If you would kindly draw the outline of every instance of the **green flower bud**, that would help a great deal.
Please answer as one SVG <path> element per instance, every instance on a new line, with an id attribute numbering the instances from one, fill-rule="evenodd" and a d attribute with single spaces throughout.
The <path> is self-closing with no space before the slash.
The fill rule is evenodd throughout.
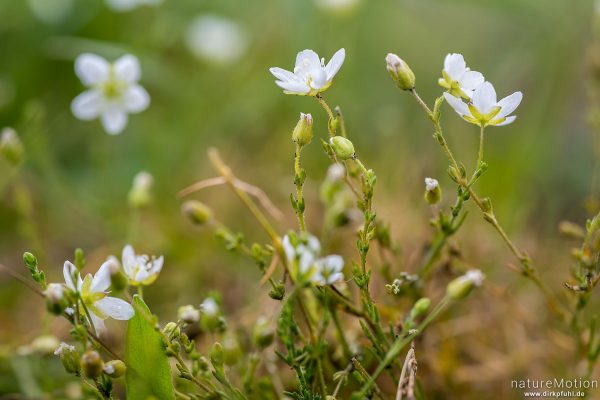
<path id="1" fill-rule="evenodd" d="M 211 362 L 215 368 L 220 368 L 223 366 L 224 362 L 224 354 L 223 347 L 219 342 L 215 342 L 217 343 L 214 343 L 210 350 L 209 354 Z"/>
<path id="2" fill-rule="evenodd" d="M 441 189 L 437 180 L 430 178 L 425 178 L 425 184 L 426 188 L 425 192 L 424 197 L 427 203 L 431 205 L 437 204 L 441 199 L 442 194 Z"/>
<path id="3" fill-rule="evenodd" d="M 341 136 L 335 136 L 330 139 L 330 144 L 337 158 L 341 160 L 345 160 L 349 159 L 354 158 L 355 154 L 354 146 L 351 141 Z"/>
<path id="4" fill-rule="evenodd" d="M 479 270 L 471 270 L 464 275 L 457 278 L 450 282 L 447 287 L 447 294 L 451 299 L 458 300 L 462 299 L 468 296 L 473 289 L 473 288 L 481 286 L 485 277 L 483 273 Z"/>
<path id="5" fill-rule="evenodd" d="M 19 138 L 15 130 L 11 128 L 4 128 L 0 134 L 0 153 L 10 164 L 14 165 L 18 165 L 22 160 L 24 151 L 22 143 Z"/>
<path id="6" fill-rule="evenodd" d="M 242 356 L 242 351 L 239 344 L 238 340 L 232 335 L 228 335 L 224 340 L 222 345 L 224 358 L 223 359 L 225 364 L 230 366 L 234 365 L 238 363 Z"/>
<path id="7" fill-rule="evenodd" d="M 416 302 L 411 311 L 410 314 L 411 319 L 414 319 L 426 313 L 429 308 L 431 304 L 431 300 L 428 298 L 421 298 Z"/>
<path id="8" fill-rule="evenodd" d="M 81 358 L 81 368 L 85 377 L 92 379 L 95 379 L 101 376 L 103 369 L 103 363 L 102 359 L 97 351 L 92 350 L 86 352 Z"/>
<path id="9" fill-rule="evenodd" d="M 141 208 L 147 206 L 150 202 L 152 198 L 151 193 L 151 188 L 153 184 L 154 179 L 152 175 L 146 171 L 142 171 L 134 177 L 133 185 L 129 193 L 128 198 L 129 203 L 131 207 L 136 208 Z"/>
<path id="10" fill-rule="evenodd" d="M 198 322 L 200 318 L 200 311 L 196 308 L 191 305 L 187 305 L 185 306 L 179 307 L 178 312 L 178 318 L 188 324 L 194 324 Z"/>
<path id="11" fill-rule="evenodd" d="M 80 370 L 80 358 L 79 354 L 74 346 L 62 342 L 55 351 L 54 354 L 60 357 L 61 362 L 67 373 L 78 374 Z"/>
<path id="12" fill-rule="evenodd" d="M 169 338 L 171 339 L 177 337 L 179 337 L 180 333 L 181 333 L 179 328 L 175 322 L 168 322 L 163 329 L 163 333 Z"/>
<path id="13" fill-rule="evenodd" d="M 53 283 L 49 283 L 45 291 L 43 292 L 46 299 L 46 306 L 48 311 L 56 315 L 62 314 L 65 309 L 69 306 L 69 302 L 66 298 L 64 289 L 61 284 Z"/>
<path id="14" fill-rule="evenodd" d="M 37 270 L 37 265 L 38 265 L 36 257 L 31 253 L 26 251 L 23 255 L 23 259 L 24 263 L 26 266 L 32 273 Z"/>
<path id="15" fill-rule="evenodd" d="M 184 202 L 181 208 L 183 214 L 193 223 L 197 225 L 202 225 L 211 220 L 213 216 L 210 208 L 203 203 L 199 201 L 193 200 Z"/>
<path id="16" fill-rule="evenodd" d="M 285 294 L 285 287 L 281 282 L 276 284 L 275 285 L 272 290 L 270 290 L 268 294 L 272 299 L 277 300 L 281 300 L 284 298 Z"/>
<path id="17" fill-rule="evenodd" d="M 415 85 L 415 75 L 407 64 L 399 57 L 393 53 L 389 53 L 386 57 L 386 67 L 392 78 L 399 88 L 403 90 L 410 90 L 414 89 Z"/>
<path id="18" fill-rule="evenodd" d="M 124 362 L 120 360 L 113 360 L 104 364 L 103 371 L 106 375 L 112 378 L 118 378 L 124 375 L 126 371 L 126 366 Z"/>
<path id="19" fill-rule="evenodd" d="M 269 346 L 273 342 L 274 338 L 274 329 L 266 318 L 260 317 L 257 321 L 254 327 L 253 332 L 252 339 L 255 346 L 260 349 L 263 349 Z"/>
<path id="20" fill-rule="evenodd" d="M 309 144 L 313 137 L 313 119 L 311 114 L 307 114 L 301 113 L 300 118 L 292 133 L 292 140 L 299 145 L 302 146 Z"/>

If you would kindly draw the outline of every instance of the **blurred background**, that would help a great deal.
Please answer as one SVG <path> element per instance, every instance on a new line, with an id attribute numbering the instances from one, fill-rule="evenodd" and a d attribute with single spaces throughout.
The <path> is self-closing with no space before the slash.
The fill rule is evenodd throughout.
<path id="1" fill-rule="evenodd" d="M 562 282 L 568 279 L 570 243 L 557 235 L 557 224 L 565 218 L 582 223 L 594 205 L 594 142 L 595 94 L 600 56 L 594 24 L 599 17 L 592 1 L 486 0 L 254 0 L 250 1 L 146 0 L 0 0 L 0 127 L 13 127 L 24 144 L 24 160 L 18 169 L 0 163 L 0 262 L 23 276 L 22 252 L 35 252 L 50 281 L 61 281 L 62 264 L 78 246 L 85 250 L 91 272 L 110 254 L 119 255 L 124 245 L 131 242 L 140 252 L 165 256 L 165 266 L 158 281 L 146 291 L 149 304 L 160 317 L 173 318 L 178 305 L 199 303 L 212 289 L 221 292 L 226 314 L 252 320 L 260 310 L 275 316 L 277 308 L 259 285 L 260 273 L 253 264 L 227 252 L 216 241 L 211 230 L 193 227 L 181 214 L 177 192 L 196 181 L 217 175 L 206 158 L 206 149 L 214 145 L 240 178 L 261 187 L 287 216 L 277 224 L 282 234 L 296 226 L 288 195 L 294 190 L 291 132 L 301 111 L 313 113 L 316 138 L 326 136 L 326 116 L 312 98 L 283 95 L 267 68 L 276 66 L 292 70 L 296 52 L 309 47 L 328 60 L 338 48 L 346 48 L 346 61 L 324 98 L 332 105 L 340 105 L 359 157 L 378 174 L 375 203 L 379 215 L 391 223 L 391 231 L 402 250 L 391 269 L 393 274 L 412 269 L 431 236 L 431 211 L 422 198 L 424 177 L 439 178 L 445 194 L 444 206 L 453 203 L 453 186 L 445 171 L 446 159 L 432 137 L 432 127 L 410 95 L 396 89 L 385 69 L 385 54 L 398 53 L 415 71 L 418 91 L 429 105 L 442 92 L 437 83 L 446 53 L 461 52 L 472 69 L 482 72 L 495 86 L 500 98 L 519 90 L 525 94 L 515 124 L 487 129 L 486 158 L 490 167 L 478 190 L 492 198 L 498 218 L 518 244 L 529 252 L 551 289 L 563 295 Z M 569 377 L 579 371 L 568 331 L 552 323 L 535 288 L 505 267 L 513 259 L 503 244 L 473 208 L 463 228 L 453 240 L 467 264 L 486 271 L 489 288 L 448 316 L 417 351 L 422 385 L 431 398 L 473 399 L 520 398 L 510 387 L 510 379 Z M 4 271 L 0 270 L 0 394 L 27 393 L 31 398 L 60 389 L 69 378 L 52 357 L 29 362 L 34 340 L 44 333 L 66 339 L 69 327 L 45 313 L 43 301 Z M 149 109 L 133 116 L 124 132 L 117 136 L 106 135 L 99 121 L 78 121 L 70 111 L 71 100 L 85 89 L 73 71 L 74 59 L 83 52 L 98 53 L 111 61 L 129 52 L 140 58 L 143 85 L 152 97 Z M 191 195 L 212 207 L 218 219 L 235 231 L 242 231 L 250 242 L 267 239 L 226 187 L 213 187 Z M 308 230 L 320 233 L 322 214 L 318 190 L 329 163 L 317 140 L 304 150 Z M 478 131 L 444 105 L 442 118 L 448 143 L 470 170 L 475 165 Z M 127 201 L 135 174 L 147 170 L 154 178 L 152 202 L 141 211 L 132 210 Z M 351 227 L 339 234 L 349 244 L 337 247 L 349 260 L 356 258 Z M 388 302 L 381 280 L 377 301 Z"/>

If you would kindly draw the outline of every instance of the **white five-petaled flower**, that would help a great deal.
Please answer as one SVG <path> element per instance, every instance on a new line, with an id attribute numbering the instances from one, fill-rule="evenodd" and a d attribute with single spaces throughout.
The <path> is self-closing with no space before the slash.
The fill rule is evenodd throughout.
<path id="1" fill-rule="evenodd" d="M 314 96 L 328 89 L 331 85 L 333 79 L 343 64 L 345 57 L 345 50 L 342 48 L 335 53 L 327 65 L 324 58 L 320 59 L 318 55 L 312 50 L 303 50 L 297 54 L 295 66 L 293 72 L 277 67 L 270 68 L 270 71 L 277 79 L 275 83 L 284 90 L 284 93 L 290 94 Z"/>
<path id="2" fill-rule="evenodd" d="M 308 234 L 304 241 L 295 245 L 287 234 L 283 239 L 283 247 L 295 279 L 303 279 L 309 282 L 319 285 L 329 285 L 337 282 L 343 279 L 343 271 L 344 262 L 342 257 L 338 255 L 330 255 L 322 258 L 318 258 L 321 249 L 320 244 L 317 238 Z"/>
<path id="3" fill-rule="evenodd" d="M 141 112 L 147 108 L 150 102 L 150 97 L 144 88 L 138 84 L 141 77 L 141 71 L 138 59 L 134 56 L 129 54 L 121 57 L 112 63 L 97 55 L 86 53 L 77 57 L 75 64 L 75 72 L 85 86 L 89 88 L 74 99 L 71 105 L 72 112 L 78 118 L 85 121 L 100 118 L 104 129 L 110 134 L 120 134 L 126 126 L 128 121 L 128 114 Z"/>
<path id="4" fill-rule="evenodd" d="M 474 89 L 479 85 L 484 82 L 484 76 L 479 72 L 470 70 L 470 68 L 466 67 L 466 62 L 461 54 L 454 53 L 446 55 L 444 62 L 444 67 L 442 71 L 442 75 L 443 77 L 438 80 L 439 85 L 447 89 L 449 93 L 457 97 L 462 97 L 468 99 L 472 97 Z"/>
<path id="5" fill-rule="evenodd" d="M 145 285 L 150 285 L 156 280 L 163 266 L 164 258 L 161 256 L 157 258 L 153 256 L 151 257 L 147 255 L 137 255 L 131 245 L 126 245 L 122 254 L 122 264 L 124 272 L 128 279 L 130 284 L 134 286 Z"/>
<path id="6" fill-rule="evenodd" d="M 88 274 L 82 279 L 76 267 L 71 262 L 67 261 L 64 263 L 63 274 L 67 288 L 79 294 L 84 305 L 89 312 L 92 324 L 99 333 L 105 330 L 104 320 L 110 317 L 117 320 L 128 320 L 134 316 L 134 309 L 130 304 L 123 300 L 118 298 L 108 296 L 107 290 L 111 283 L 110 275 L 111 261 L 104 262 L 95 275 Z"/>
<path id="7" fill-rule="evenodd" d="M 496 126 L 502 126 L 512 123 L 516 118 L 516 116 L 509 116 L 519 105 L 523 97 L 522 92 L 516 92 L 498 101 L 494 86 L 489 82 L 484 82 L 475 88 L 471 102 L 467 104 L 460 99 L 448 93 L 444 93 L 445 99 L 456 112 L 465 120 L 470 123 L 484 127 L 489 125 Z"/>

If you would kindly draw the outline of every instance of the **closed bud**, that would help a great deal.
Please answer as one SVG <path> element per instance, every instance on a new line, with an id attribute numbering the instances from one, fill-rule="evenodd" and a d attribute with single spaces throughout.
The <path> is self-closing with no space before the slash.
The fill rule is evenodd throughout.
<path id="1" fill-rule="evenodd" d="M 471 270 L 464 275 L 457 278 L 450 282 L 447 287 L 447 294 L 451 299 L 458 300 L 462 299 L 468 296 L 473 289 L 482 285 L 483 281 L 485 277 L 483 273 L 479 270 Z"/>
<path id="2" fill-rule="evenodd" d="M 67 373 L 78 374 L 80 370 L 80 357 L 75 347 L 66 343 L 62 342 L 54 352 L 55 355 L 59 356 L 62 364 Z"/>
<path id="3" fill-rule="evenodd" d="M 311 114 L 307 114 L 301 113 L 300 118 L 296 126 L 293 131 L 292 136 L 292 140 L 299 145 L 302 146 L 309 144 L 313 137 L 313 119 Z"/>
<path id="4" fill-rule="evenodd" d="M 389 53 L 386 57 L 386 67 L 392 78 L 399 88 L 403 90 L 410 90 L 414 89 L 415 85 L 415 75 L 407 64 L 399 57 L 393 53 Z"/>
<path id="5" fill-rule="evenodd" d="M 46 304 L 48 311 L 56 315 L 60 315 L 69 305 L 68 301 L 65 297 L 64 289 L 62 285 L 54 283 L 49 283 L 44 293 L 46 300 Z"/>
<path id="6" fill-rule="evenodd" d="M 129 203 L 131 207 L 136 208 L 140 208 L 144 207 L 150 203 L 152 197 L 151 194 L 151 188 L 153 184 L 154 180 L 153 176 L 149 172 L 143 171 L 134 176 L 133 185 L 129 193 L 128 198 Z"/>
<path id="7" fill-rule="evenodd" d="M 285 286 L 281 283 L 277 283 L 269 292 L 268 294 L 272 299 L 277 300 L 281 300 L 284 298 L 285 294 Z"/>
<path id="8" fill-rule="evenodd" d="M 242 351 L 239 344 L 238 340 L 232 335 L 228 335 L 223 341 L 222 347 L 223 349 L 223 354 L 224 358 L 223 359 L 225 364 L 230 366 L 234 365 L 238 363 L 242 356 Z"/>
<path id="9" fill-rule="evenodd" d="M 36 258 L 33 254 L 29 252 L 25 252 L 23 255 L 23 259 L 24 263 L 26 266 L 32 273 L 37 270 L 38 263 Z"/>
<path id="10" fill-rule="evenodd" d="M 179 308 L 178 311 L 178 318 L 188 324 L 194 324 L 198 322 L 200 318 L 200 311 L 196 308 L 191 305 L 187 305 Z"/>
<path id="11" fill-rule="evenodd" d="M 163 329 L 163 333 L 169 338 L 171 339 L 179 336 L 181 332 L 178 326 L 175 322 L 168 322 Z"/>
<path id="12" fill-rule="evenodd" d="M 184 202 L 181 208 L 183 214 L 193 223 L 199 225 L 204 225 L 208 221 L 212 219 L 212 212 L 210 208 L 203 203 L 199 201 L 193 200 Z"/>
<path id="13" fill-rule="evenodd" d="M 432 178 L 427 177 L 429 178 L 425 178 L 425 192 L 424 197 L 427 203 L 431 205 L 437 204 L 441 199 L 442 194 L 441 189 L 437 180 Z"/>
<path id="14" fill-rule="evenodd" d="M 211 362 L 215 368 L 219 368 L 223 366 L 224 362 L 224 356 L 223 347 L 219 342 L 215 342 L 217 343 L 214 343 L 210 350 L 209 354 Z"/>
<path id="15" fill-rule="evenodd" d="M 431 300 L 428 298 L 420 298 L 415 304 L 412 309 L 410 313 L 411 318 L 413 319 L 418 317 L 426 313 L 429 308 L 431 304 Z"/>
<path id="16" fill-rule="evenodd" d="M 274 329 L 266 318 L 260 317 L 257 321 L 254 327 L 252 337 L 254 345 L 259 349 L 263 349 L 269 346 L 273 342 L 274 338 Z"/>
<path id="17" fill-rule="evenodd" d="M 329 145 L 330 144 L 337 158 L 341 160 L 345 160 L 349 159 L 354 158 L 355 154 L 354 146 L 351 141 L 341 136 L 335 136 L 330 139 Z"/>
<path id="18" fill-rule="evenodd" d="M 10 164 L 14 165 L 18 165 L 21 161 L 23 157 L 24 152 L 22 143 L 19 138 L 15 130 L 7 127 L 8 128 L 4 128 L 0 134 L 0 153 Z"/>
<path id="19" fill-rule="evenodd" d="M 103 372 L 103 363 L 102 359 L 97 351 L 92 350 L 86 352 L 81 358 L 81 366 L 84 376 L 91 379 L 95 379 L 101 376 Z"/>
<path id="20" fill-rule="evenodd" d="M 124 362 L 120 360 L 113 360 L 104 364 L 103 371 L 106 375 L 112 378 L 118 378 L 124 375 L 126 371 L 126 366 Z"/>

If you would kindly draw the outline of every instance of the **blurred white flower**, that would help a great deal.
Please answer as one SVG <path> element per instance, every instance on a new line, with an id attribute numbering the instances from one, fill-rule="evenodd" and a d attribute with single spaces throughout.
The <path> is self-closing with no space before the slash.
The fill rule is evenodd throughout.
<path id="1" fill-rule="evenodd" d="M 61 342 L 56 348 L 54 352 L 54 355 L 60 356 L 64 353 L 67 352 L 76 352 L 76 348 L 72 345 L 70 345 L 64 342 Z"/>
<path id="2" fill-rule="evenodd" d="M 89 88 L 74 99 L 71 105 L 72 112 L 78 118 L 85 121 L 100 118 L 104 129 L 110 134 L 120 134 L 127 125 L 128 114 L 138 113 L 146 109 L 150 102 L 150 97 L 144 88 L 138 82 L 141 76 L 141 71 L 138 59 L 134 56 L 129 54 L 121 57 L 112 63 L 97 55 L 86 53 L 77 57 L 75 64 L 75 72 L 85 86 Z"/>
<path id="3" fill-rule="evenodd" d="M 62 22 L 73 12 L 74 0 L 28 0 L 29 7 L 35 16 L 42 21 L 48 24 L 58 24 Z"/>
<path id="4" fill-rule="evenodd" d="M 141 6 L 148 5 L 157 5 L 163 2 L 161 0 L 106 0 L 106 5 L 114 11 L 120 12 L 124 12 L 129 11 Z"/>
<path id="5" fill-rule="evenodd" d="M 484 82 L 475 88 L 471 102 L 467 104 L 460 99 L 448 93 L 444 93 L 445 99 L 456 112 L 465 120 L 473 124 L 485 127 L 489 125 L 496 126 L 502 126 L 512 123 L 516 118 L 516 116 L 509 116 L 519 105 L 523 96 L 521 92 L 516 92 L 498 101 L 496 93 L 492 84 L 488 82 Z"/>
<path id="6" fill-rule="evenodd" d="M 321 248 L 319 241 L 316 237 L 308 234 L 305 238 L 294 245 L 289 235 L 285 235 L 283 239 L 283 248 L 294 278 L 304 280 L 319 285 L 326 285 L 334 283 L 344 278 L 342 272 L 344 262 L 341 256 L 337 255 L 331 255 L 318 259 Z"/>
<path id="7" fill-rule="evenodd" d="M 48 300 L 54 303 L 57 303 L 61 301 L 64 297 L 64 290 L 63 285 L 55 283 L 49 283 L 44 293 L 44 294 Z"/>
<path id="8" fill-rule="evenodd" d="M 76 267 L 71 262 L 67 261 L 64 264 L 63 273 L 66 285 L 71 290 L 78 293 L 83 303 L 89 312 L 92 324 L 99 334 L 105 331 L 104 320 L 110 317 L 117 320 L 128 320 L 134 316 L 134 309 L 130 304 L 123 300 L 118 298 L 108 296 L 107 290 L 111 284 L 110 273 L 111 266 L 109 261 L 105 262 L 100 268 L 95 275 L 87 274 L 83 280 Z"/>
<path id="9" fill-rule="evenodd" d="M 480 270 L 476 269 L 474 270 L 470 270 L 464 275 L 463 276 L 464 279 L 471 282 L 474 286 L 478 287 L 482 286 L 485 276 Z"/>
<path id="10" fill-rule="evenodd" d="M 479 85 L 484 82 L 484 77 L 480 72 L 472 71 L 467 67 L 464 58 L 461 54 L 454 53 L 446 55 L 444 62 L 444 67 L 442 71 L 442 76 L 444 77 L 438 80 L 439 85 L 447 89 L 449 93 L 457 97 L 462 97 L 468 99 L 472 97 L 474 89 Z"/>
<path id="11" fill-rule="evenodd" d="M 188 305 L 178 308 L 178 318 L 184 321 L 185 323 L 190 324 L 197 323 L 200 319 L 200 311 L 192 305 Z"/>
<path id="12" fill-rule="evenodd" d="M 133 184 L 128 194 L 128 200 L 130 205 L 135 208 L 143 207 L 149 204 L 152 198 L 151 189 L 154 182 L 154 178 L 148 171 L 142 171 L 135 175 L 133 180 Z"/>
<path id="13" fill-rule="evenodd" d="M 425 180 L 426 190 L 429 191 L 434 191 L 439 185 L 438 181 L 435 179 L 427 177 Z"/>
<path id="14" fill-rule="evenodd" d="M 215 300 L 211 297 L 207 297 L 200 305 L 200 308 L 203 313 L 209 316 L 215 316 L 217 315 L 219 311 L 219 307 Z"/>
<path id="15" fill-rule="evenodd" d="M 276 67 L 270 68 L 270 71 L 277 79 L 275 83 L 284 90 L 284 93 L 288 94 L 305 95 L 314 96 L 328 89 L 331 85 L 333 79 L 341 67 L 345 59 L 345 50 L 342 48 L 335 53 L 327 65 L 325 63 L 325 59 L 319 59 L 319 56 L 312 50 L 303 50 L 297 54 L 295 66 L 293 73 L 284 69 Z"/>
<path id="16" fill-rule="evenodd" d="M 326 11 L 337 12 L 345 12 L 353 10 L 359 4 L 360 0 L 315 0 L 316 5 L 322 9 Z"/>
<path id="17" fill-rule="evenodd" d="M 147 255 L 137 255 L 131 245 L 126 245 L 123 250 L 122 257 L 122 264 L 124 272 L 128 279 L 130 284 L 134 286 L 145 285 L 150 285 L 156 280 L 163 266 L 164 258 L 161 256 L 157 258 L 153 256 L 151 257 Z"/>
<path id="18" fill-rule="evenodd" d="M 334 163 L 328 168 L 326 177 L 329 181 L 333 182 L 337 182 L 341 181 L 345 178 L 346 174 L 346 172 L 345 168 L 342 164 L 338 163 Z"/>
<path id="19" fill-rule="evenodd" d="M 196 18 L 188 27 L 186 35 L 186 42 L 191 52 L 200 59 L 219 64 L 224 64 L 231 63 L 241 58 L 245 52 L 248 44 L 244 32 L 236 22 L 214 15 L 205 15 Z"/>

